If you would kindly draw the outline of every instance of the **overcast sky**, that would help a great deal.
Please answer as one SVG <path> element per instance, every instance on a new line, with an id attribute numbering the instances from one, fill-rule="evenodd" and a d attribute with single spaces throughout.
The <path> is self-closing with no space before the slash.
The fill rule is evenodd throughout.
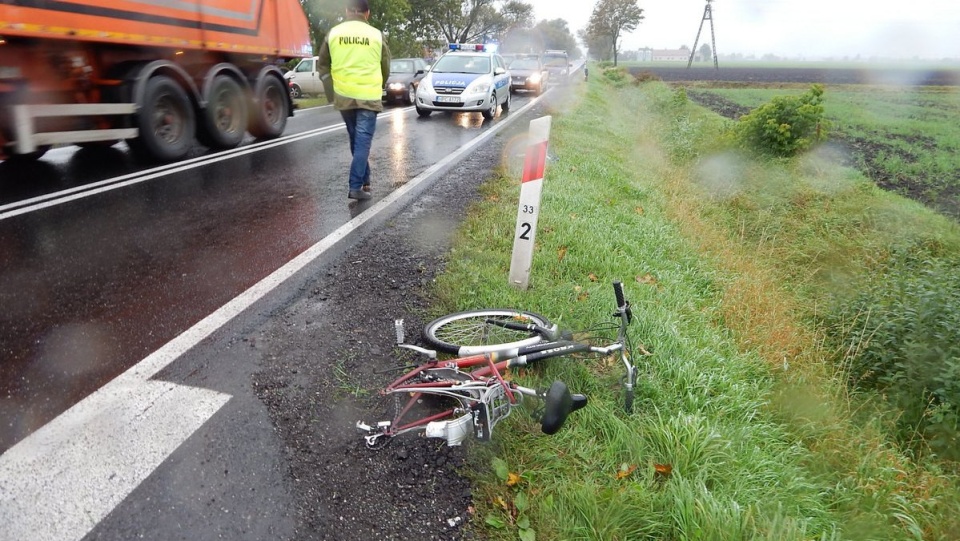
<path id="1" fill-rule="evenodd" d="M 740 53 L 760 56 L 769 53 L 792 58 L 799 57 L 812 59 L 826 57 L 945 58 L 960 59 L 960 0 L 917 0 L 895 3 L 860 0 L 714 0 L 711 4 L 713 27 L 717 53 L 722 54 Z M 698 44 L 710 43 L 710 20 L 703 21 L 706 0 L 638 0 L 645 18 L 636 30 L 624 38 L 622 49 L 627 50 L 649 47 L 657 49 L 678 48 L 682 45 L 692 46 L 702 22 L 703 27 Z M 564 18 L 574 35 L 585 26 L 596 4 L 596 0 L 524 0 L 534 7 L 536 20 Z"/>

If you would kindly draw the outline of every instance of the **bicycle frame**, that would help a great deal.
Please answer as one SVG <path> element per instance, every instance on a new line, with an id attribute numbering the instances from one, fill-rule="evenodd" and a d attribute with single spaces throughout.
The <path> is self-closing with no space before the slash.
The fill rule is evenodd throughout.
<path id="1" fill-rule="evenodd" d="M 484 353 L 445 361 L 432 360 L 410 370 L 383 389 L 379 394 L 398 396 L 402 393 L 410 393 L 410 397 L 402 407 L 398 404 L 393 420 L 378 423 L 374 427 L 358 421 L 357 428 L 366 433 L 365 439 L 368 447 L 377 448 L 393 437 L 407 432 L 423 430 L 425 436 L 445 439 L 450 446 L 460 445 L 465 438 L 472 434 L 481 441 L 488 441 L 492 434 L 494 426 L 510 414 L 513 407 L 519 405 L 525 396 L 538 397 L 546 401 L 545 412 L 540 424 L 544 433 L 551 434 L 559 430 L 568 414 L 586 404 L 586 396 L 571 394 L 563 382 L 555 381 L 548 391 L 540 392 L 504 379 L 503 372 L 510 368 L 527 365 L 538 360 L 584 351 L 606 354 L 621 350 L 624 344 L 618 342 L 606 347 L 591 346 L 580 342 L 559 341 L 536 344 L 522 348 L 519 355 L 512 356 L 497 352 Z M 455 401 L 455 406 L 410 420 L 408 416 L 425 395 L 446 397 Z M 430 355 L 436 352 L 401 343 L 402 347 Z"/>
<path id="2" fill-rule="evenodd" d="M 425 436 L 445 439 L 448 445 L 457 446 L 470 434 L 483 441 L 489 440 L 494 426 L 509 415 L 512 408 L 521 402 L 521 396 L 537 396 L 537 391 L 506 381 L 500 373 L 520 361 L 516 357 L 498 361 L 503 356 L 497 353 L 485 353 L 448 361 L 432 360 L 409 371 L 383 389 L 381 395 L 408 393 L 412 395 L 402 407 L 398 407 L 393 420 L 378 423 L 376 428 L 357 422 L 357 428 L 368 433 L 365 437 L 368 447 L 378 447 L 382 438 L 390 438 L 409 431 L 423 430 Z M 406 420 L 407 416 L 425 395 L 441 396 L 453 399 L 457 405 L 413 420 Z M 425 351 L 415 346 L 401 345 L 410 349 Z"/>

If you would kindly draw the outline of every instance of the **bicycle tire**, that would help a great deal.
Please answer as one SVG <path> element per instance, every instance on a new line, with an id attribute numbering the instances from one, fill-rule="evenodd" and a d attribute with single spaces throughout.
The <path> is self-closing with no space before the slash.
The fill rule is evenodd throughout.
<path id="1" fill-rule="evenodd" d="M 488 324 L 487 319 L 506 319 L 530 323 L 543 327 L 549 327 L 553 324 L 542 315 L 526 311 L 507 309 L 476 309 L 449 314 L 438 318 L 426 324 L 423 330 L 424 340 L 434 348 L 445 353 L 460 354 L 462 349 L 469 348 L 470 354 L 481 353 L 535 344 L 544 338 L 532 331 L 520 331 Z"/>

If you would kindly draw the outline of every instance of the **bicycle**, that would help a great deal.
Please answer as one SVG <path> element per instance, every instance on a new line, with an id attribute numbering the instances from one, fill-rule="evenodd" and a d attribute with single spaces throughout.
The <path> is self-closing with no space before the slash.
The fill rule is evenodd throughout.
<path id="1" fill-rule="evenodd" d="M 543 342 L 553 342 L 573 339 L 573 332 L 560 328 L 541 315 L 530 311 L 497 309 L 479 309 L 453 313 L 436 319 L 424 325 L 423 336 L 428 344 L 441 351 L 459 356 L 465 356 L 480 353 L 498 351 L 515 357 L 519 348 Z M 625 344 L 620 351 L 621 362 L 626 369 L 624 407 L 627 413 L 632 413 L 637 371 L 629 356 L 635 349 L 626 331 L 632 320 L 632 308 L 625 296 L 622 282 L 614 280 L 613 285 L 617 308 L 612 317 L 618 319 L 616 343 Z M 637 349 L 644 355 L 651 355 L 641 344 Z"/>
<path id="2" fill-rule="evenodd" d="M 613 315 L 620 320 L 616 340 L 605 346 L 593 346 L 585 340 L 572 340 L 572 333 L 561 330 L 539 314 L 517 310 L 486 309 L 461 312 L 442 317 L 427 324 L 423 330 L 424 339 L 439 350 L 459 355 L 450 361 L 437 360 L 438 351 L 404 343 L 403 320 L 396 320 L 397 343 L 399 347 L 427 356 L 429 361 L 416 366 L 400 368 L 408 370 L 379 392 L 383 396 L 394 395 L 396 406 L 393 418 L 370 426 L 358 420 L 355 427 L 363 433 L 368 448 L 381 448 L 395 436 L 419 430 L 427 437 L 443 438 L 451 446 L 458 446 L 471 434 L 483 442 L 490 439 L 495 425 L 505 418 L 527 397 L 535 397 L 543 402 L 539 419 L 542 431 L 549 435 L 557 432 L 570 414 L 586 405 L 587 396 L 571 393 L 564 382 L 554 381 L 546 391 L 526 388 L 504 378 L 504 372 L 512 367 L 525 366 L 540 360 L 582 352 L 606 355 L 619 352 L 627 368 L 627 396 L 624 407 L 631 413 L 636 371 L 629 359 L 630 344 L 626 329 L 632 319 L 629 303 L 624 299 L 622 284 L 614 281 L 617 309 Z M 441 404 L 424 405 L 424 396 L 438 397 Z M 399 397 L 405 393 L 411 395 L 403 405 Z"/>

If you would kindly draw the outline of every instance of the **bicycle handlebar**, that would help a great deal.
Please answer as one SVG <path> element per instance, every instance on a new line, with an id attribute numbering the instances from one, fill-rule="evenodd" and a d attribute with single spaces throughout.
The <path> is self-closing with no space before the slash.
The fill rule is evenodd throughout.
<path id="1" fill-rule="evenodd" d="M 617 305 L 617 311 L 615 315 L 625 314 L 627 325 L 632 321 L 632 311 L 630 307 L 630 303 L 625 298 L 623 283 L 618 280 L 613 282 L 614 291 Z"/>

